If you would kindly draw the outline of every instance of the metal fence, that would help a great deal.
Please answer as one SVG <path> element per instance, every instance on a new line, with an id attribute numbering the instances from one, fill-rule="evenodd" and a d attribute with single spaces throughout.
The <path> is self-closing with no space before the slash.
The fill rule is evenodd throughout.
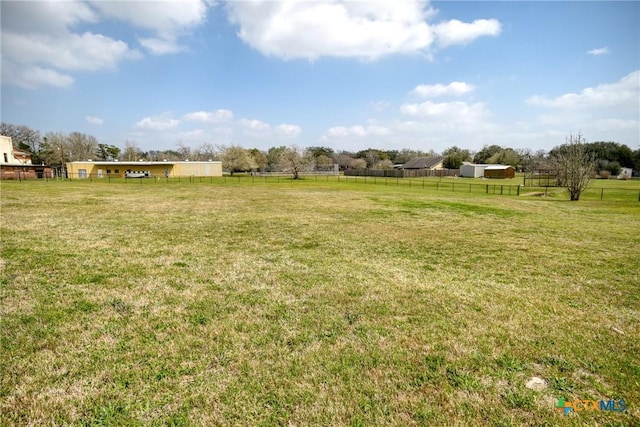
<path id="1" fill-rule="evenodd" d="M 349 169 L 344 171 L 344 176 L 355 176 L 378 177 L 408 178 L 423 177 L 450 177 L 459 176 L 459 169 L 438 169 L 434 170 L 426 169 L 390 169 L 386 170 L 368 169 L 357 170 L 355 169 Z"/>
<path id="2" fill-rule="evenodd" d="M 301 181 L 336 182 L 430 189 L 438 191 L 458 193 L 462 192 L 509 196 L 554 197 L 561 197 L 567 194 L 564 188 L 553 185 L 529 185 L 507 184 L 499 182 L 479 182 L 469 178 L 444 178 L 436 179 L 428 177 L 409 178 L 382 176 L 346 176 L 330 174 L 306 173 L 301 175 Z M 66 181 L 70 180 L 91 183 L 118 183 L 130 185 L 191 183 L 216 184 L 260 184 L 293 182 L 291 174 L 270 174 L 243 174 L 225 175 L 220 177 L 204 176 L 175 176 L 171 177 L 157 176 L 127 178 L 120 175 L 84 175 L 80 176 L 70 174 L 68 178 L 57 177 L 53 178 L 46 177 L 40 178 L 22 179 L 22 181 Z M 591 187 L 584 192 L 581 198 L 591 200 L 619 200 L 623 201 L 636 200 L 640 202 L 640 189 L 623 188 Z"/>

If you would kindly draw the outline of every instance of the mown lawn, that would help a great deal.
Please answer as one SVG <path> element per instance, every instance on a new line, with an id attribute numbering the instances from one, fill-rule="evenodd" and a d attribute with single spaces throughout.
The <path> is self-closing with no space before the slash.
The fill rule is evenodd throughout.
<path id="1" fill-rule="evenodd" d="M 640 425 L 640 204 L 636 198 L 600 201 L 597 195 L 573 203 L 562 197 L 506 196 L 444 191 L 431 188 L 309 180 L 250 183 L 247 179 L 198 183 L 138 184 L 71 182 L 3 182 L 1 188 L 2 285 L 0 410 L 3 425 L 496 425 Z M 564 416 L 553 408 L 559 399 L 625 400 L 627 412 L 574 412 Z M 547 386 L 538 392 L 524 386 L 533 376 L 544 379 Z"/>

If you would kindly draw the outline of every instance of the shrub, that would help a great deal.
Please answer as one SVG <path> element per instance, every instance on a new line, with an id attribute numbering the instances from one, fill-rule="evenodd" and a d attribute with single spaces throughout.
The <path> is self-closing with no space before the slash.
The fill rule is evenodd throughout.
<path id="1" fill-rule="evenodd" d="M 611 172 L 607 170 L 601 170 L 600 173 L 600 178 L 603 179 L 609 179 L 611 175 Z"/>

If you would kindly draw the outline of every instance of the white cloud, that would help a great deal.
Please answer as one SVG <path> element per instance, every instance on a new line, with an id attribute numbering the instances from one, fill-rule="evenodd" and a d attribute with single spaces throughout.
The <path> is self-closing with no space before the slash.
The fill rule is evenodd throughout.
<path id="1" fill-rule="evenodd" d="M 447 85 L 438 84 L 432 85 L 420 85 L 416 86 L 411 93 L 418 96 L 425 97 L 435 97 L 451 95 L 452 96 L 460 96 L 475 90 L 474 86 L 464 82 L 454 81 Z"/>
<path id="2" fill-rule="evenodd" d="M 92 31 L 91 26 L 105 19 L 119 19 L 151 33 L 151 37 L 139 37 L 139 44 L 154 55 L 175 53 L 185 49 L 179 42 L 179 38 L 204 22 L 209 2 L 201 0 L 177 1 L 70 1 L 11 1 L 2 3 L 2 82 L 34 90 L 43 86 L 68 87 L 74 83 L 73 71 L 96 71 L 115 69 L 121 61 L 141 58 L 141 52 L 122 40 Z M 76 28 L 84 28 L 81 33 Z"/>
<path id="3" fill-rule="evenodd" d="M 248 119 L 244 118 L 237 121 L 236 126 L 238 126 L 241 133 L 246 136 L 259 140 L 286 139 L 294 139 L 298 137 L 302 131 L 302 129 L 299 125 L 283 123 L 275 126 L 257 119 Z"/>
<path id="4" fill-rule="evenodd" d="M 2 59 L 2 82 L 15 85 L 27 89 L 35 89 L 42 86 L 47 86 L 64 88 L 69 87 L 73 84 L 74 79 L 70 76 L 49 68 L 43 68 L 38 66 L 24 67 L 18 65 L 7 60 L 4 56 Z"/>
<path id="5" fill-rule="evenodd" d="M 148 52 L 154 55 L 161 55 L 172 54 L 180 52 L 185 50 L 185 48 L 177 43 L 175 39 L 167 38 L 139 38 L 138 41 Z"/>
<path id="6" fill-rule="evenodd" d="M 539 115 L 537 121 L 541 127 L 567 133 L 571 131 L 581 131 L 587 139 L 592 141 L 603 140 L 613 140 L 630 145 L 637 143 L 640 130 L 640 70 L 636 70 L 613 83 L 606 83 L 584 89 L 578 93 L 567 93 L 553 98 L 537 95 L 532 96 L 525 101 L 530 105 L 545 108 L 545 113 Z"/>
<path id="7" fill-rule="evenodd" d="M 361 138 L 365 137 L 386 135 L 389 133 L 389 129 L 385 127 L 377 125 L 372 125 L 366 126 L 356 125 L 350 127 L 338 126 L 330 128 L 326 131 L 325 136 L 329 138 L 339 138 L 356 137 Z"/>
<path id="8" fill-rule="evenodd" d="M 210 2 L 199 0 L 183 0 L 179 1 L 156 1 L 152 2 L 140 1 L 100 1 L 92 4 L 106 17 L 113 18 L 128 22 L 136 27 L 151 31 L 155 35 L 151 37 L 142 37 L 138 38 L 139 43 L 151 53 L 156 55 L 169 54 L 185 50 L 185 46 L 180 45 L 178 41 L 179 37 L 205 22 L 207 10 Z"/>
<path id="9" fill-rule="evenodd" d="M 480 122 L 488 116 L 488 112 L 483 103 L 479 103 L 469 104 L 465 102 L 451 102 L 435 103 L 431 101 L 418 104 L 404 104 L 401 108 L 401 113 L 411 116 L 419 117 L 425 120 L 452 123 L 469 123 Z"/>
<path id="10" fill-rule="evenodd" d="M 608 47 L 604 47 L 600 48 L 596 48 L 588 51 L 586 52 L 591 55 L 596 56 L 604 55 L 610 53 L 610 51 Z"/>
<path id="11" fill-rule="evenodd" d="M 102 118 L 94 116 L 86 116 L 85 119 L 88 122 L 86 123 L 97 125 L 101 125 L 105 122 L 104 121 Z"/>
<path id="12" fill-rule="evenodd" d="M 238 122 L 240 126 L 249 131 L 256 132 L 266 132 L 271 130 L 271 126 L 267 123 L 254 119 L 242 119 Z"/>
<path id="13" fill-rule="evenodd" d="M 275 127 L 275 131 L 276 135 L 277 135 L 289 138 L 295 138 L 299 136 L 301 132 L 301 127 L 297 125 L 287 124 L 281 124 Z"/>
<path id="14" fill-rule="evenodd" d="M 500 23 L 495 20 L 477 20 L 470 24 L 457 21 L 448 21 L 433 27 L 426 21 L 435 15 L 435 11 L 424 0 L 409 0 L 398 2 L 361 2 L 340 0 L 323 2 L 286 0 L 277 2 L 270 1 L 234 2 L 227 3 L 230 21 L 239 27 L 238 35 L 243 41 L 263 54 L 287 59 L 300 58 L 315 60 L 321 57 L 352 57 L 373 60 L 389 54 L 426 53 L 431 49 L 437 34 L 442 46 L 458 43 L 467 43 L 482 35 L 497 35 L 500 31 Z"/>
<path id="15" fill-rule="evenodd" d="M 163 131 L 172 130 L 176 128 L 181 124 L 180 120 L 175 119 L 171 117 L 171 113 L 165 113 L 160 116 L 152 117 L 146 117 L 137 122 L 135 126 L 136 129 L 143 129 L 155 131 Z"/>
<path id="16" fill-rule="evenodd" d="M 444 47 L 457 44 L 466 44 L 482 36 L 496 36 L 500 34 L 501 30 L 501 26 L 500 22 L 494 19 L 481 19 L 475 20 L 471 23 L 462 22 L 456 19 L 435 25 L 433 29 L 437 37 L 439 46 Z"/>
<path id="17" fill-rule="evenodd" d="M 69 71 L 94 71 L 104 69 L 112 69 L 122 60 L 135 58 L 139 54 L 134 50 L 130 49 L 126 43 L 103 35 L 90 32 L 74 33 L 69 28 L 82 24 L 88 25 L 99 21 L 99 16 L 86 3 L 74 1 L 64 2 L 2 2 L 2 50 L 3 82 L 27 88 L 33 89 L 43 86 L 68 87 L 75 81 Z"/>
<path id="18" fill-rule="evenodd" d="M 71 0 L 67 1 L 45 1 L 36 3 L 28 1 L 2 2 L 2 31 L 10 33 L 29 32 L 37 32 L 44 34 L 60 35 L 68 33 L 68 28 L 78 24 L 87 23 L 94 23 L 99 21 L 99 16 L 88 4 L 80 0 Z"/>
<path id="19" fill-rule="evenodd" d="M 72 70 L 93 71 L 103 69 L 113 69 L 116 64 L 124 59 L 135 57 L 135 52 L 130 50 L 126 43 L 97 34 L 86 32 L 82 34 L 63 34 L 54 39 L 46 35 L 38 34 L 25 34 L 3 33 L 3 54 L 17 63 L 28 68 L 37 66 L 41 64 L 50 68 L 60 70 Z"/>
<path id="20" fill-rule="evenodd" d="M 614 83 L 600 85 L 583 89 L 580 93 L 569 93 L 553 98 L 537 95 L 532 96 L 525 101 L 531 105 L 557 109 L 574 110 L 601 110 L 604 108 L 621 108 L 633 114 L 637 115 L 639 108 L 638 99 L 640 99 L 640 70 L 636 70 L 618 81 Z"/>
<path id="21" fill-rule="evenodd" d="M 184 115 L 184 119 L 188 121 L 196 121 L 206 123 L 216 123 L 227 122 L 233 119 L 233 112 L 229 110 L 223 109 L 218 109 L 210 112 L 204 111 L 200 111 L 196 112 L 188 113 Z"/>

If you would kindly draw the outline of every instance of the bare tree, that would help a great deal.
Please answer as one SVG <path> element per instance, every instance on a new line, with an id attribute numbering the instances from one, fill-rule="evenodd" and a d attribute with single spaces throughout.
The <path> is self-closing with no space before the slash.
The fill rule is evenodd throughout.
<path id="1" fill-rule="evenodd" d="M 29 150 L 33 154 L 37 154 L 41 148 L 42 139 L 39 131 L 30 128 L 30 127 L 23 125 L 15 125 L 2 122 L 0 125 L 0 134 L 2 135 L 11 137 L 12 141 L 16 148 Z"/>
<path id="2" fill-rule="evenodd" d="M 203 143 L 196 151 L 196 156 L 199 160 L 206 161 L 213 160 L 218 158 L 218 153 L 215 146 L 210 143 Z"/>
<path id="3" fill-rule="evenodd" d="M 570 195 L 570 200 L 574 201 L 578 201 L 581 195 L 586 189 L 591 179 L 594 170 L 595 160 L 593 153 L 586 150 L 585 144 L 585 140 L 580 132 L 576 135 L 570 134 L 566 139 L 566 143 L 554 149 L 550 154 L 551 160 L 557 173 L 559 184 L 567 189 Z"/>
<path id="4" fill-rule="evenodd" d="M 65 134 L 58 132 L 49 132 L 44 136 L 42 144 L 40 148 L 40 155 L 44 164 L 51 166 L 63 166 L 65 162 L 70 161 L 69 153 L 71 152 L 67 142 L 67 138 Z"/>
<path id="5" fill-rule="evenodd" d="M 362 159 L 354 159 L 352 163 L 351 162 L 351 166 L 353 169 L 360 170 L 366 169 L 367 165 L 367 164 L 366 160 Z"/>
<path id="6" fill-rule="evenodd" d="M 121 160 L 126 161 L 137 161 L 142 155 L 142 154 L 135 141 L 131 141 L 127 140 L 124 145 L 124 150 L 120 154 Z"/>
<path id="7" fill-rule="evenodd" d="M 314 161 L 307 151 L 295 145 L 291 146 L 286 148 L 282 153 L 280 157 L 280 166 L 283 171 L 292 173 L 294 180 L 299 178 L 301 173 L 307 171 Z"/>
<path id="8" fill-rule="evenodd" d="M 67 136 L 67 141 L 69 148 L 69 158 L 73 161 L 92 159 L 95 155 L 98 145 L 97 139 L 93 136 L 78 132 L 72 132 Z"/>
<path id="9" fill-rule="evenodd" d="M 181 141 L 178 141 L 177 146 L 177 150 L 180 154 L 181 156 L 181 160 L 187 160 L 187 161 L 193 158 L 193 153 L 191 147 L 185 144 Z"/>

